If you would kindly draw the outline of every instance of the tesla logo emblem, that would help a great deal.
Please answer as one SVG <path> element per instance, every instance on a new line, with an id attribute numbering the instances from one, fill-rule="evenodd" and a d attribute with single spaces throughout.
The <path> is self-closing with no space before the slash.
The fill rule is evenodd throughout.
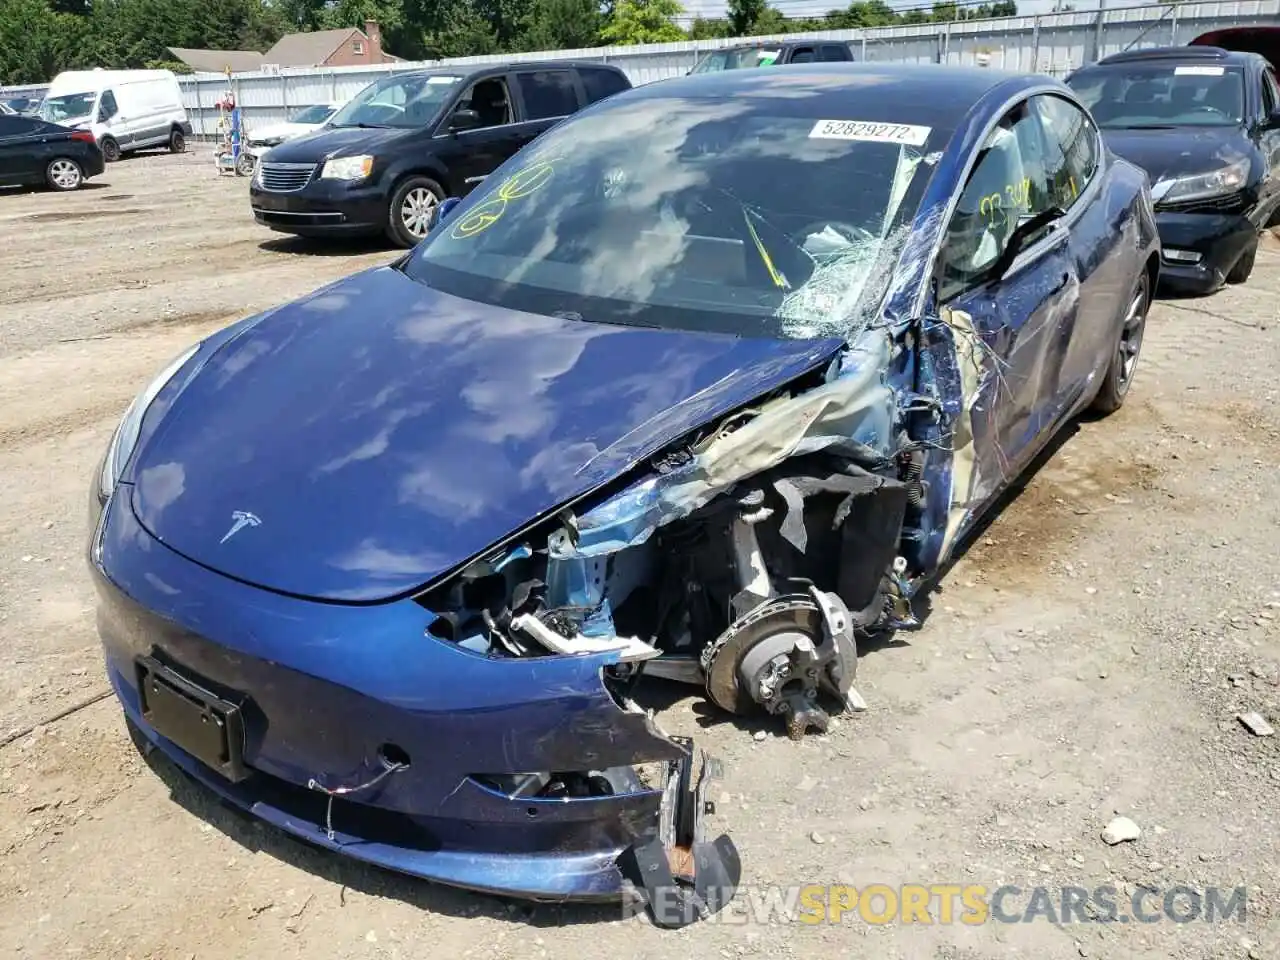
<path id="1" fill-rule="evenodd" d="M 246 527 L 256 527 L 260 525 L 261 521 L 257 516 L 250 512 L 242 511 L 234 511 L 232 515 L 233 517 L 233 524 L 221 540 L 220 544 L 226 542 Z"/>

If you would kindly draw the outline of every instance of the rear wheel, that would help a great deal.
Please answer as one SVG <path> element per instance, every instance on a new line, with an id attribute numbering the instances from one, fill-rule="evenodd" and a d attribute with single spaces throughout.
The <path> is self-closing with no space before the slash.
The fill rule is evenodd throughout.
<path id="1" fill-rule="evenodd" d="M 186 149 L 185 136 L 182 131 L 178 129 L 174 129 L 171 133 L 168 144 L 168 148 L 171 153 L 183 153 Z"/>
<path id="2" fill-rule="evenodd" d="M 1150 274 L 1144 269 L 1129 299 L 1119 336 L 1100 389 L 1091 406 L 1092 411 L 1106 415 L 1114 412 L 1122 406 L 1135 374 L 1145 330 L 1145 325 L 1150 303 Z"/>
<path id="3" fill-rule="evenodd" d="M 412 247 L 425 238 L 433 209 L 444 199 L 444 190 L 434 181 L 424 176 L 412 176 L 399 183 L 390 200 L 387 232 L 393 242 L 402 247 Z"/>
<path id="4" fill-rule="evenodd" d="M 72 191 L 78 189 L 83 183 L 83 171 L 77 162 L 68 158 L 57 158 L 50 162 L 46 171 L 46 180 L 51 189 L 59 191 Z"/>
<path id="5" fill-rule="evenodd" d="M 118 143 L 112 137 L 106 137 L 101 141 L 100 146 L 105 162 L 110 163 L 117 162 L 121 156 L 121 150 Z"/>
<path id="6" fill-rule="evenodd" d="M 1238 259 L 1226 276 L 1226 283 L 1241 284 L 1247 281 L 1254 267 L 1259 241 L 1255 238 Z"/>

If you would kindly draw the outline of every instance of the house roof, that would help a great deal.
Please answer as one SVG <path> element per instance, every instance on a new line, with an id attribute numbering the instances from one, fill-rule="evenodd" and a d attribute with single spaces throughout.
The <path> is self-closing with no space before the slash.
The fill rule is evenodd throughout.
<path id="1" fill-rule="evenodd" d="M 258 70 L 264 62 L 264 54 L 255 51 L 233 50 L 216 50 L 169 47 L 170 52 L 197 72 L 224 73 L 229 67 L 233 73 Z"/>
<path id="2" fill-rule="evenodd" d="M 322 64 L 332 54 L 354 33 L 367 40 L 362 32 L 353 27 L 338 29 L 288 34 L 284 36 L 262 56 L 262 62 L 282 66 L 312 66 Z"/>

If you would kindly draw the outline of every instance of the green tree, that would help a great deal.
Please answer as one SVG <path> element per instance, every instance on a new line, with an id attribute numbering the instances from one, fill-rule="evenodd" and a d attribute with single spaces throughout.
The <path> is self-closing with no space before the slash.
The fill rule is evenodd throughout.
<path id="1" fill-rule="evenodd" d="M 732 26 L 726 18 L 705 18 L 698 16 L 691 22 L 688 32 L 689 39 L 694 40 L 712 39 L 732 37 L 734 35 Z"/>
<path id="2" fill-rule="evenodd" d="M 802 29 L 799 21 L 788 20 L 777 8 L 766 6 L 756 19 L 750 29 L 748 34 L 757 36 L 780 34 Z"/>
<path id="3" fill-rule="evenodd" d="M 572 49 L 592 47 L 600 44 L 603 17 L 597 0 L 533 0 L 529 4 L 520 45 L 524 50 Z"/>
<path id="4" fill-rule="evenodd" d="M 686 34 L 672 21 L 684 11 L 678 0 L 616 0 L 612 14 L 601 33 L 601 37 L 606 43 L 625 45 L 672 42 L 686 39 Z"/>
<path id="5" fill-rule="evenodd" d="M 727 17 L 731 25 L 735 36 L 745 36 L 753 33 L 756 23 L 765 12 L 767 5 L 766 0 L 728 0 L 727 7 Z"/>

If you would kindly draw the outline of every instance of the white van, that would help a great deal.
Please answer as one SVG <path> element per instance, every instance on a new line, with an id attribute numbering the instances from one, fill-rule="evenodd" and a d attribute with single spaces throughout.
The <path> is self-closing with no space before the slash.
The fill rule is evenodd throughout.
<path id="1" fill-rule="evenodd" d="M 38 114 L 46 121 L 92 131 L 108 163 L 117 160 L 123 152 L 166 145 L 172 152 L 184 152 L 186 138 L 192 131 L 176 76 L 169 70 L 97 70 L 67 71 L 56 76 L 50 85 Z"/>

